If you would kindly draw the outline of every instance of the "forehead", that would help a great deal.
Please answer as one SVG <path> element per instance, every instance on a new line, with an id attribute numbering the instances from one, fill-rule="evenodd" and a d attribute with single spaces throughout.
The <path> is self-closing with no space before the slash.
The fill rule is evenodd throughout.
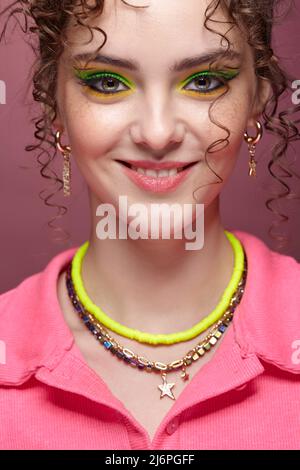
<path id="1" fill-rule="evenodd" d="M 244 46 L 244 41 L 238 27 L 232 27 L 226 22 L 228 18 L 224 9 L 219 8 L 213 14 L 213 21 L 208 21 L 207 25 L 212 31 L 205 27 L 206 9 L 212 0 L 126 0 L 130 5 L 143 6 L 148 5 L 147 8 L 136 8 L 126 5 L 120 0 L 105 0 L 102 14 L 89 21 L 89 25 L 100 28 L 107 34 L 107 41 L 100 51 L 103 53 L 108 52 L 120 57 L 134 57 L 139 63 L 148 65 L 152 63 L 164 67 L 176 61 L 180 58 L 199 54 L 214 49 L 227 48 L 226 40 L 221 42 L 222 34 L 226 35 L 231 44 L 231 49 L 242 53 Z M 76 45 L 72 45 L 72 52 L 77 53 L 93 52 L 103 43 L 104 37 L 100 31 L 93 30 L 94 38 L 88 45 L 90 34 L 86 28 L 80 27 L 73 28 L 71 22 L 68 31 L 68 38 Z"/>

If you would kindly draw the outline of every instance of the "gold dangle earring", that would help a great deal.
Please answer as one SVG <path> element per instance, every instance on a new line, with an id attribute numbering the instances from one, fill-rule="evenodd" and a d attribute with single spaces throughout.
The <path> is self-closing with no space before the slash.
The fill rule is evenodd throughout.
<path id="1" fill-rule="evenodd" d="M 70 196 L 71 194 L 71 163 L 70 158 L 71 148 L 68 146 L 63 146 L 60 141 L 61 137 L 61 131 L 58 130 L 55 135 L 55 142 L 58 149 L 62 154 L 64 159 L 63 170 L 63 188 L 64 196 Z"/>
<path id="2" fill-rule="evenodd" d="M 256 177 L 256 165 L 257 163 L 254 157 L 255 157 L 256 146 L 262 137 L 263 133 L 263 129 L 261 123 L 258 121 L 256 121 L 256 125 L 257 133 L 255 137 L 250 137 L 247 132 L 247 130 L 244 134 L 244 138 L 247 144 L 248 144 L 248 148 L 250 156 L 249 163 L 249 170 L 248 175 L 251 176 Z"/>

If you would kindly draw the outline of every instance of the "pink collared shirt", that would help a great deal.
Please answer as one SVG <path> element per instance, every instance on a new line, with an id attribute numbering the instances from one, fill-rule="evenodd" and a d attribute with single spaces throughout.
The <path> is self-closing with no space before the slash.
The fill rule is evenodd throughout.
<path id="1" fill-rule="evenodd" d="M 103 380 L 88 366 L 74 341 L 73 335 L 64 320 L 57 297 L 57 279 L 60 272 L 72 257 L 77 247 L 66 250 L 53 258 L 43 271 L 27 278 L 15 288 L 0 296 L 0 449 L 58 449 L 163 450 L 230 449 L 300 449 L 300 264 L 294 258 L 272 251 L 261 240 L 247 232 L 231 230 L 243 243 L 248 259 L 248 275 L 244 294 L 232 321 L 212 359 L 199 370 L 177 399 L 159 426 L 152 441 L 144 428 L 112 393 Z"/>

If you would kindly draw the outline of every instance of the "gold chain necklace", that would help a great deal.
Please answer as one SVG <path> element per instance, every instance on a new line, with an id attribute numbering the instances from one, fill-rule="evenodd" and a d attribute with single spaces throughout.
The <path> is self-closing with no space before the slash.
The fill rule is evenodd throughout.
<path id="1" fill-rule="evenodd" d="M 191 350 L 182 358 L 167 364 L 159 361 L 151 361 L 144 357 L 138 355 L 129 349 L 122 346 L 116 341 L 91 313 L 86 310 L 81 303 L 77 295 L 72 281 L 71 270 L 72 263 L 70 262 L 66 271 L 66 286 L 70 300 L 74 308 L 85 325 L 97 340 L 108 350 L 114 355 L 128 364 L 135 368 L 149 372 L 160 372 L 163 383 L 157 387 L 161 392 L 160 398 L 167 396 L 174 400 L 175 398 L 172 389 L 176 383 L 167 383 L 167 373 L 181 369 L 181 377 L 184 381 L 190 379 L 186 368 L 199 359 L 213 347 L 222 336 L 232 320 L 234 312 L 240 302 L 244 292 L 247 274 L 247 258 L 244 252 L 244 268 L 237 288 L 230 301 L 228 308 L 222 316 L 212 327 L 204 338 Z"/>

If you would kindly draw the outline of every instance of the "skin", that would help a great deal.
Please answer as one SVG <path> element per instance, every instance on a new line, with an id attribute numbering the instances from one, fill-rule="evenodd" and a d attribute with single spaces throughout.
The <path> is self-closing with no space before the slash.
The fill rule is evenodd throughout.
<path id="1" fill-rule="evenodd" d="M 254 123 L 259 118 L 271 90 L 268 81 L 259 81 L 255 74 L 252 50 L 236 27 L 227 34 L 235 50 L 241 53 L 241 59 L 219 61 L 218 69 L 238 67 L 239 75 L 229 82 L 229 92 L 213 107 L 213 118 L 231 131 L 229 146 L 207 156 L 209 164 L 224 181 L 219 184 L 209 184 L 220 181 L 204 162 L 205 149 L 214 141 L 226 137 L 226 133 L 209 120 L 208 111 L 211 102 L 225 90 L 209 96 L 190 94 L 182 91 L 179 85 L 194 73 L 208 69 L 208 63 L 179 73 L 170 73 L 169 68 L 174 62 L 220 47 L 221 37 L 203 27 L 205 9 L 209 1 L 189 0 L 151 0 L 149 9 L 135 10 L 118 2 L 106 2 L 103 14 L 92 22 L 107 32 L 108 40 L 100 53 L 135 60 L 140 64 L 140 71 L 136 72 L 117 67 L 93 64 L 93 69 L 114 71 L 135 85 L 129 93 L 110 98 L 87 93 L 87 88 L 80 85 L 74 69 L 73 55 L 94 51 L 102 42 L 103 36 L 97 33 L 90 45 L 83 42 L 90 37 L 84 29 L 69 27 L 68 38 L 77 42 L 65 51 L 59 63 L 57 97 L 59 112 L 53 127 L 64 132 L 63 142 L 72 147 L 72 156 L 85 180 L 89 191 L 91 216 L 90 246 L 83 262 L 82 271 L 83 282 L 91 299 L 114 319 L 130 327 L 151 333 L 172 333 L 189 328 L 214 309 L 231 278 L 234 260 L 231 246 L 224 233 L 219 210 L 219 196 L 235 166 L 246 128 L 251 136 L 255 134 Z M 127 195 L 129 204 L 141 202 L 149 207 L 151 203 L 195 203 L 192 192 L 198 189 L 194 194 L 198 203 L 205 203 L 205 242 L 202 250 L 186 251 L 184 239 L 158 240 L 99 240 L 96 236 L 96 228 L 99 218 L 95 215 L 97 206 L 102 203 L 109 203 L 117 207 L 119 195 Z M 170 160 L 199 161 L 187 180 L 174 191 L 166 194 L 153 194 L 139 189 L 124 174 L 116 159 L 121 157 L 161 162 Z M 189 344 L 180 344 L 167 348 L 156 348 L 131 342 L 114 334 L 123 345 L 144 354 L 154 360 L 171 360 L 187 352 Z M 68 311 L 63 272 L 59 280 L 59 297 L 68 323 L 74 331 L 83 331 L 83 326 L 74 319 L 74 312 Z M 211 27 L 220 32 L 226 33 L 228 25 L 214 23 Z M 92 340 L 88 333 L 79 341 L 83 349 Z M 219 10 L 215 18 L 224 20 L 224 14 Z M 115 358 L 111 358 L 111 365 L 117 367 Z M 192 339 L 191 348 L 197 342 Z"/>

